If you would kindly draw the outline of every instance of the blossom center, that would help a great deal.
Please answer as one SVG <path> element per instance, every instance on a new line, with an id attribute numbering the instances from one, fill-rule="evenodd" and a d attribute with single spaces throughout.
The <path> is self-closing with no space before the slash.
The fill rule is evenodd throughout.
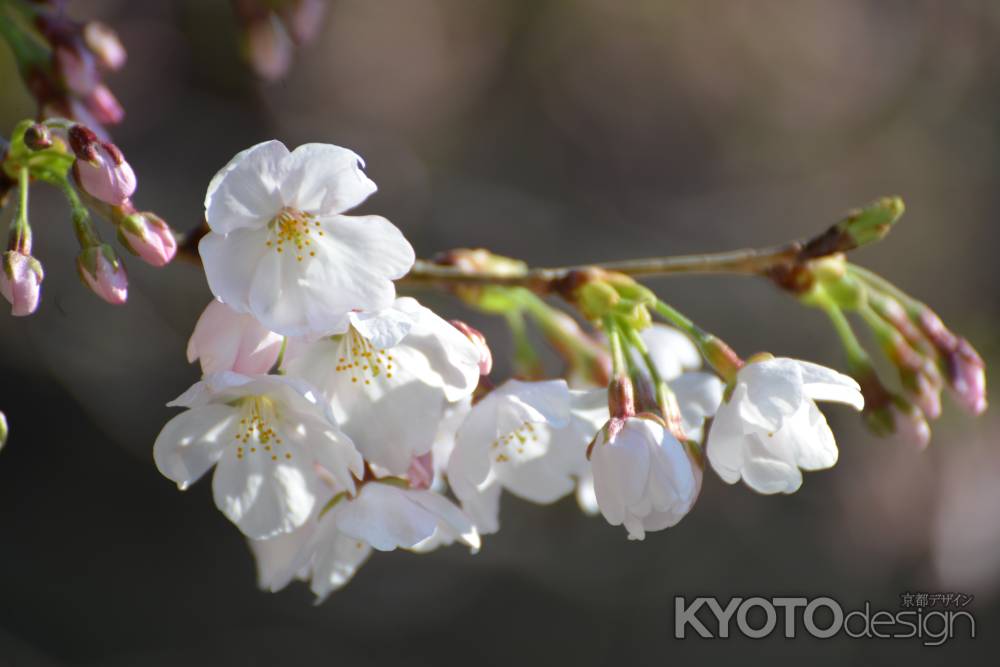
<path id="1" fill-rule="evenodd" d="M 284 207 L 267 225 L 269 232 L 265 245 L 280 254 L 287 250 L 296 255 L 296 260 L 302 262 L 306 256 L 313 257 L 317 254 L 312 239 L 324 235 L 320 222 L 316 220 L 313 214 L 289 207 Z"/>
<path id="2" fill-rule="evenodd" d="M 243 460 L 245 456 L 256 455 L 268 457 L 275 463 L 281 458 L 289 461 L 292 457 L 291 451 L 278 452 L 284 442 L 272 425 L 278 423 L 277 410 L 273 400 L 266 396 L 253 396 L 242 400 L 242 414 L 235 433 L 237 460 Z"/>
<path id="3" fill-rule="evenodd" d="M 512 452 L 516 452 L 517 456 L 525 454 L 525 446 L 532 442 L 538 442 L 538 435 L 533 425 L 528 422 L 524 422 L 519 427 L 505 435 L 499 437 L 491 443 L 491 447 L 495 452 L 495 458 L 496 462 L 501 463 L 508 461 Z"/>
<path id="4" fill-rule="evenodd" d="M 372 380 L 380 376 L 390 379 L 393 377 L 394 359 L 385 349 L 377 349 L 352 326 L 344 336 L 339 350 L 340 354 L 335 372 L 350 374 L 352 384 L 362 383 L 369 386 Z"/>

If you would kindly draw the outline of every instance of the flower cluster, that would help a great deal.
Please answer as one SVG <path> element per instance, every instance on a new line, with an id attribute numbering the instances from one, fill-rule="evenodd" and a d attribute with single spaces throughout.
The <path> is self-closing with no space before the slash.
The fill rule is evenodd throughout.
<path id="1" fill-rule="evenodd" d="M 149 264 L 160 268 L 172 260 L 177 250 L 177 242 L 169 226 L 154 213 L 138 211 L 131 201 L 137 185 L 134 172 L 117 145 L 99 138 L 89 127 L 63 119 L 53 119 L 39 123 L 24 121 L 16 127 L 9 145 L 0 157 L 0 185 L 17 192 L 16 207 L 0 272 L 0 293 L 11 303 L 13 315 L 21 316 L 33 313 L 38 308 L 44 274 L 41 263 L 32 255 L 32 235 L 28 215 L 29 189 L 33 181 L 45 182 L 57 187 L 65 196 L 71 208 L 74 233 L 82 247 L 77 259 L 77 271 L 84 284 L 108 303 L 119 304 L 126 302 L 128 282 L 124 264 L 110 245 L 102 241 L 91 220 L 91 210 L 112 224 L 123 247 Z M 4 201 L 6 192 L 0 192 L 0 202 Z"/>
<path id="2" fill-rule="evenodd" d="M 40 118 L 70 118 L 93 128 L 103 136 L 103 126 L 120 124 L 124 116 L 124 109 L 102 79 L 102 73 L 119 70 L 126 62 L 126 52 L 114 30 L 99 21 L 78 22 L 66 14 L 64 2 L 39 0 L 34 2 L 8 3 L 6 16 L 0 23 L 0 31 L 12 48 L 29 91 L 37 100 Z"/>
<path id="3" fill-rule="evenodd" d="M 183 490 L 211 470 L 215 505 L 249 538 L 263 589 L 279 590 L 298 577 L 321 599 L 347 582 L 373 551 L 402 549 L 423 552 L 457 542 L 476 552 L 483 536 L 499 530 L 502 491 L 545 505 L 575 494 L 582 508 L 626 529 L 631 540 L 674 525 L 690 511 L 700 492 L 706 459 L 725 482 L 743 481 L 762 493 L 794 492 L 802 482 L 801 471 L 832 467 L 838 452 L 816 400 L 838 401 L 860 409 L 864 402 L 854 380 L 815 364 L 761 355 L 745 362 L 715 338 L 649 321 L 650 293 L 624 276 L 598 273 L 573 281 L 567 298 L 602 329 L 603 346 L 570 319 L 521 287 L 465 291 L 464 299 L 500 313 L 531 313 L 564 352 L 573 386 L 563 379 L 489 381 L 493 360 L 483 334 L 461 322 L 447 322 L 412 298 L 396 296 L 395 283 L 415 264 L 413 249 L 398 229 L 383 217 L 347 215 L 377 189 L 354 152 L 333 145 L 307 144 L 292 150 L 273 140 L 240 152 L 211 180 L 205 202 L 208 231 L 198 246 L 213 299 L 197 322 L 188 347 L 188 360 L 200 362 L 203 378 L 170 405 L 186 408 L 165 426 L 153 446 L 158 469 Z M 704 356 L 716 373 L 699 370 Z M 610 351 L 610 369 L 598 359 Z"/>

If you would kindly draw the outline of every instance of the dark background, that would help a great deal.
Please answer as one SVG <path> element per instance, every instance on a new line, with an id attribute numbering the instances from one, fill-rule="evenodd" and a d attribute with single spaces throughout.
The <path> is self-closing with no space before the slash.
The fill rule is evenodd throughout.
<path id="1" fill-rule="evenodd" d="M 129 114 L 113 135 L 139 174 L 138 206 L 157 211 L 181 231 L 196 226 L 209 178 L 239 150 L 264 139 L 337 142 L 361 153 L 381 191 L 363 207 L 394 220 L 424 257 L 450 247 L 480 245 L 542 265 L 764 245 L 813 234 L 849 208 L 886 194 L 903 195 L 909 212 L 888 240 L 854 257 L 930 303 L 992 363 L 998 362 L 997 170 L 1000 159 L 1000 6 L 993 2 L 729 1 L 332 0 L 319 40 L 299 53 L 286 81 L 263 85 L 241 63 L 231 10 L 225 2 L 71 2 L 75 14 L 103 19 L 119 30 L 131 62 L 110 81 Z M 827 410 L 842 451 L 834 470 L 809 475 L 800 493 L 770 498 L 723 484 L 710 471 L 696 509 L 679 526 L 630 544 L 623 530 L 581 515 L 571 498 L 548 508 L 504 498 L 501 530 L 474 558 L 456 547 L 424 556 L 376 554 L 350 585 L 317 608 L 301 584 L 275 595 L 256 591 L 252 560 L 238 532 L 213 508 L 209 482 L 180 494 L 151 464 L 151 442 L 172 411 L 163 406 L 198 376 L 183 358 L 186 339 L 210 295 L 198 267 L 180 263 L 158 271 L 132 260 L 129 304 L 116 309 L 97 300 L 76 281 L 69 213 L 54 190 L 33 190 L 31 217 L 46 275 L 42 308 L 30 319 L 0 318 L 0 402 L 13 431 L 0 459 L 0 665 L 499 664 L 688 664 L 695 658 L 774 664 L 776 660 L 830 664 L 993 664 L 1000 588 L 1000 458 L 997 417 L 966 418 L 949 402 L 928 451 L 871 437 L 845 408 Z M 973 593 L 979 636 L 928 649 L 915 640 L 673 640 L 673 596 L 832 595 L 847 608 L 897 609 L 901 592 Z M 839 366 L 839 346 L 822 316 L 753 279 L 684 277 L 655 281 L 657 292 L 746 354 L 762 349 Z M 5 48 L 0 48 L 0 128 L 34 113 Z M 501 360 L 509 344 L 500 323 L 464 311 L 447 296 L 427 295 L 428 304 L 483 327 Z"/>

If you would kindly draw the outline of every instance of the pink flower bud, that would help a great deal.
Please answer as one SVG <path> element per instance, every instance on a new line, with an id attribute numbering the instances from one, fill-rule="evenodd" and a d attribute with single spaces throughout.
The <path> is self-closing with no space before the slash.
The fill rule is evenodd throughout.
<path id="1" fill-rule="evenodd" d="M 118 237 L 122 244 L 129 250 L 151 265 L 158 267 L 164 266 L 171 261 L 176 253 L 177 246 L 176 239 L 170 228 L 164 221 L 154 214 L 149 212 L 128 214 L 118 227 Z"/>
<path id="2" fill-rule="evenodd" d="M 914 406 L 905 406 L 901 407 L 894 404 L 889 408 L 894 430 L 894 436 L 903 442 L 908 443 L 922 450 L 928 446 L 931 438 L 931 429 L 923 413 Z"/>
<path id="3" fill-rule="evenodd" d="M 275 16 L 268 16 L 251 21 L 246 27 L 246 51 L 248 60 L 255 71 L 266 80 L 273 81 L 282 78 L 290 67 L 292 55 L 292 43 L 285 29 Z"/>
<path id="4" fill-rule="evenodd" d="M 3 252 L 2 266 L 0 270 L 0 294 L 12 304 L 12 314 L 16 316 L 25 316 L 31 314 L 37 309 L 40 297 L 40 287 L 43 276 L 43 272 L 41 264 L 31 256 L 17 251 Z"/>
<path id="5" fill-rule="evenodd" d="M 480 374 L 484 376 L 491 372 L 493 363 L 492 354 L 485 337 L 480 331 L 459 320 L 451 320 L 450 323 L 461 332 L 475 345 L 479 352 L 479 366 Z"/>
<path id="6" fill-rule="evenodd" d="M 979 415 L 987 409 L 985 365 L 982 359 L 969 342 L 963 338 L 959 338 L 954 351 L 946 357 L 946 361 L 950 387 L 954 396 L 964 410 L 974 415 Z"/>
<path id="7" fill-rule="evenodd" d="M 99 84 L 99 78 L 92 57 L 78 48 L 74 48 L 70 46 L 60 45 L 55 48 L 54 57 L 57 68 L 63 79 L 63 83 L 69 91 L 81 97 L 90 95 Z"/>
<path id="8" fill-rule="evenodd" d="M 429 451 L 428 453 L 414 458 L 407 473 L 411 488 L 420 489 L 428 489 L 433 484 L 434 477 L 433 455 Z"/>
<path id="9" fill-rule="evenodd" d="M 73 174 L 79 186 L 90 195 L 113 206 L 119 205 L 129 200 L 136 187 L 136 178 L 134 172 L 118 148 L 112 143 L 99 141 L 93 131 L 77 123 L 69 131 L 70 144 L 77 158 L 73 166 Z"/>
<path id="10" fill-rule="evenodd" d="M 78 273 L 85 284 L 96 294 L 109 303 L 115 305 L 123 304 L 127 298 L 128 281 L 124 266 L 111 247 L 106 244 L 83 249 L 78 257 Z"/>
<path id="11" fill-rule="evenodd" d="M 83 35 L 86 45 L 97 58 L 101 65 L 112 70 L 119 70 L 126 62 L 126 52 L 116 32 L 108 26 L 98 21 L 91 21 L 84 26 Z"/>
<path id="12" fill-rule="evenodd" d="M 251 315 L 238 313 L 219 301 L 212 301 L 204 310 L 196 325 L 187 347 L 188 362 L 200 361 L 203 373 L 208 374 L 229 371 L 250 375 L 267 373 L 275 364 L 280 353 L 283 337 L 264 328 Z"/>
<path id="13" fill-rule="evenodd" d="M 310 42 L 315 38 L 322 26 L 327 4 L 325 0 L 295 0 L 282 8 L 281 15 L 291 37 L 298 44 L 304 44 Z"/>
<path id="14" fill-rule="evenodd" d="M 99 84 L 85 97 L 84 104 L 88 111 L 99 123 L 113 125 L 121 122 L 125 114 L 124 110 L 118 100 L 105 85 Z"/>

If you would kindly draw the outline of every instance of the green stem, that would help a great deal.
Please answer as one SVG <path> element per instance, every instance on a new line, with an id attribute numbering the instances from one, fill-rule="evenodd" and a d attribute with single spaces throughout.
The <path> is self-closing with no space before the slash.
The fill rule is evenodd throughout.
<path id="1" fill-rule="evenodd" d="M 657 403 L 662 407 L 667 406 L 672 397 L 672 393 L 655 364 L 644 341 L 638 331 L 633 328 L 626 328 L 627 337 L 627 341 L 630 346 L 638 352 L 646 368 L 655 387 Z"/>
<path id="2" fill-rule="evenodd" d="M 31 230 L 28 219 L 29 170 L 25 167 L 21 167 L 18 171 L 18 195 L 17 209 L 11 225 L 11 230 L 9 248 L 30 255 L 31 247 Z"/>
<path id="3" fill-rule="evenodd" d="M 617 322 L 613 316 L 608 315 L 603 318 L 604 327 L 608 338 L 612 361 L 612 373 L 614 378 L 620 378 L 627 376 L 627 364 L 624 353 L 620 329 Z"/>
<path id="4" fill-rule="evenodd" d="M 512 335 L 514 344 L 514 359 L 518 374 L 534 377 L 539 374 L 542 364 L 537 352 L 532 344 L 528 335 L 526 323 L 521 310 L 511 310 L 504 314 Z"/>
<path id="5" fill-rule="evenodd" d="M 847 264 L 847 272 L 860 280 L 874 290 L 884 292 L 901 303 L 911 317 L 918 317 L 921 312 L 928 309 L 926 305 L 903 291 L 884 278 L 869 270 L 853 264 Z"/>
<path id="6" fill-rule="evenodd" d="M 101 245 L 100 239 L 91 222 L 89 212 L 74 189 L 66 179 L 56 179 L 51 182 L 59 188 L 67 199 L 70 205 L 72 214 L 72 220 L 75 232 L 81 246 L 85 248 Z"/>
<path id="7" fill-rule="evenodd" d="M 840 307 L 830 299 L 822 299 L 818 304 L 828 316 L 845 350 L 849 367 L 853 373 L 864 373 L 873 368 L 871 358 L 856 336 L 847 318 Z"/>

